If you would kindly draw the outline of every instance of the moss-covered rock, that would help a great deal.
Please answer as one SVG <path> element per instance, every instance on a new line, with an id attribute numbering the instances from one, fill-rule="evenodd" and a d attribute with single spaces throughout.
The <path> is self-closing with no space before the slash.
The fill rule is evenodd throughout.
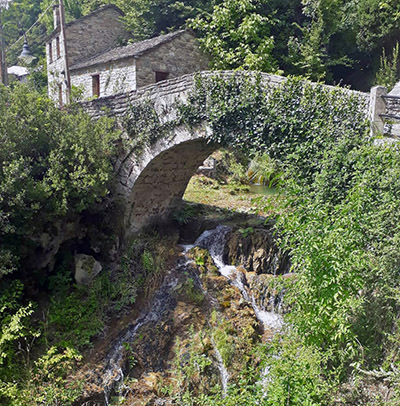
<path id="1" fill-rule="evenodd" d="M 225 247 L 223 259 L 225 263 L 231 264 L 236 266 L 241 265 L 249 272 L 255 272 L 259 274 L 263 273 L 275 275 L 285 274 L 289 271 L 290 265 L 288 254 L 282 251 L 277 245 L 272 231 L 262 228 L 246 227 L 248 228 L 240 228 L 231 232 L 227 237 L 227 243 Z"/>

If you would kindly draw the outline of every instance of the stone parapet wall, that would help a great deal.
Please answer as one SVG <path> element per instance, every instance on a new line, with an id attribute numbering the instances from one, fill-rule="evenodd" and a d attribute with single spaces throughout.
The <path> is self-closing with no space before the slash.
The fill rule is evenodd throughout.
<path id="1" fill-rule="evenodd" d="M 142 99 L 154 99 L 160 103 L 164 100 L 173 100 L 177 97 L 184 98 L 194 86 L 194 79 L 198 74 L 203 78 L 217 75 L 228 79 L 233 76 L 257 76 L 259 73 L 237 71 L 205 71 L 197 73 L 193 73 L 140 88 L 136 91 L 132 91 L 81 103 L 82 106 L 92 117 L 97 118 L 106 115 L 111 115 L 117 117 L 123 115 L 131 104 L 139 102 Z M 264 83 L 267 83 L 273 86 L 277 86 L 285 81 L 286 77 L 265 73 L 261 73 L 261 77 Z M 347 89 L 343 89 L 344 92 L 350 92 L 359 95 L 366 104 L 368 109 L 370 96 L 369 93 L 364 93 Z M 325 86 L 333 90 L 338 88 L 331 86 Z"/>
<path id="2" fill-rule="evenodd" d="M 384 98 L 386 106 L 386 113 L 392 115 L 400 116 L 400 96 L 392 97 L 394 96 L 388 96 Z"/>
<path id="3" fill-rule="evenodd" d="M 205 122 L 195 128 L 189 128 L 185 126 L 179 126 L 172 129 L 169 135 L 146 147 L 139 156 L 133 151 L 126 151 L 126 156 L 120 156 L 114 166 L 118 178 L 113 193 L 115 200 L 121 204 L 121 213 L 118 220 L 121 224 L 121 228 L 126 237 L 136 232 L 154 220 L 159 220 L 167 217 L 171 211 L 178 206 L 190 178 L 205 159 L 219 146 L 215 144 L 208 143 L 207 137 L 210 129 Z M 155 84 L 133 91 L 82 103 L 82 107 L 95 118 L 105 115 L 118 118 L 123 116 L 132 104 L 140 103 L 145 100 L 154 100 L 156 109 L 162 122 L 168 122 L 176 117 L 175 100 L 186 100 L 190 91 L 194 88 L 196 75 L 205 78 L 216 75 L 227 79 L 233 76 L 247 76 L 251 78 L 256 78 L 258 74 L 247 72 L 228 71 L 218 72 L 205 71 L 197 74 L 190 74 L 177 78 Z M 268 74 L 261 74 L 262 81 L 272 87 L 281 85 L 287 79 L 280 76 Z M 370 94 L 354 92 L 361 97 L 360 103 L 365 103 L 365 108 L 369 106 Z M 343 92 L 352 92 L 344 88 Z"/>

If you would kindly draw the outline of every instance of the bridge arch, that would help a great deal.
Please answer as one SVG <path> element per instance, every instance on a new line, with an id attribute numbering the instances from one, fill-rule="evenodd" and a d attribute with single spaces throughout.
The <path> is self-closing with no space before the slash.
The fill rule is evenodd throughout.
<path id="1" fill-rule="evenodd" d="M 183 195 L 191 178 L 207 157 L 220 147 L 218 144 L 208 142 L 205 136 L 206 129 L 200 127 L 196 129 L 189 129 L 184 126 L 175 130 L 171 136 L 159 141 L 153 146 L 145 151 L 138 159 L 133 151 L 121 167 L 120 174 L 120 193 L 123 197 L 124 222 L 123 227 L 126 236 L 133 234 L 152 222 L 166 219 L 174 209 L 178 207 L 182 200 Z"/>
<path id="2" fill-rule="evenodd" d="M 207 140 L 213 139 L 233 147 L 256 142 L 260 145 L 264 143 L 263 134 L 253 129 L 258 128 L 273 133 L 277 143 L 281 143 L 282 134 L 279 129 L 274 132 L 274 114 L 292 106 L 291 112 L 303 111 L 297 104 L 299 98 L 304 92 L 308 98 L 315 87 L 320 89 L 321 85 L 295 80 L 289 90 L 283 88 L 288 79 L 279 76 L 249 72 L 202 72 L 195 75 L 188 75 L 132 92 L 99 99 L 82 104 L 83 108 L 95 119 L 104 115 L 115 117 L 127 139 L 133 140 L 138 136 L 149 140 L 149 145 L 143 151 L 133 150 L 120 157 L 116 165 L 117 179 L 114 197 L 121 202 L 122 214 L 116 212 L 118 225 L 122 228 L 122 233 L 125 237 L 140 230 L 144 226 L 153 220 L 167 216 L 180 200 L 192 175 L 204 159 L 219 146 L 209 144 Z M 240 90 L 245 89 L 243 114 L 250 114 L 246 123 L 240 122 L 241 116 L 229 115 L 230 107 L 227 109 L 229 121 L 218 123 L 215 128 L 207 114 L 214 114 L 213 110 L 207 111 L 210 103 L 212 108 L 215 95 L 225 100 L 234 100 Z M 346 89 L 339 89 L 323 85 L 324 91 L 321 100 L 322 106 L 326 106 L 326 96 L 332 92 L 332 100 L 341 100 L 340 94 L 351 96 L 352 100 L 350 104 L 345 101 L 350 109 L 357 104 L 359 108 L 353 121 L 362 123 L 373 114 L 367 109 L 374 106 L 373 98 L 366 94 Z M 262 100 L 269 100 L 275 89 L 281 87 L 283 92 L 277 92 L 277 98 L 273 98 L 271 121 L 265 128 L 260 118 L 264 111 L 254 116 L 250 113 L 259 102 L 263 106 Z M 199 114 L 193 113 L 194 120 L 183 120 L 181 106 L 189 106 L 189 119 L 191 112 L 190 107 L 199 109 Z M 152 135 L 154 113 L 157 118 L 161 132 Z M 348 123 L 345 106 L 341 104 L 337 106 L 343 113 L 344 123 Z M 211 127 L 218 129 L 223 126 L 224 132 L 215 136 L 211 133 Z M 319 107 L 310 105 L 303 115 L 306 120 L 310 109 Z M 199 120 L 205 120 L 196 128 L 190 128 Z M 238 140 L 234 138 L 237 131 L 244 136 Z M 255 94 L 247 87 L 256 85 Z M 225 81 L 228 85 L 226 89 L 219 85 Z M 242 125 L 235 129 L 238 120 Z M 188 123 L 188 128 L 178 123 Z M 332 120 L 336 120 L 337 108 Z M 149 120 L 147 130 L 142 131 Z M 151 109 L 150 116 L 148 109 L 149 105 Z"/>

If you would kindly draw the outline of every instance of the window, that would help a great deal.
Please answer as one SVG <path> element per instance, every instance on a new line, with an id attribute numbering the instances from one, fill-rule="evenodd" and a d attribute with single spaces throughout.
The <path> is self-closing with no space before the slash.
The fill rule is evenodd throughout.
<path id="1" fill-rule="evenodd" d="M 62 84 L 58 84 L 58 90 L 59 106 L 62 107 L 63 105 L 63 97 Z"/>
<path id="2" fill-rule="evenodd" d="M 51 64 L 53 60 L 53 52 L 52 45 L 51 41 L 48 45 L 49 61 Z"/>
<path id="3" fill-rule="evenodd" d="M 60 51 L 60 41 L 59 37 L 56 37 L 56 46 L 57 58 L 59 58 L 61 54 Z"/>
<path id="4" fill-rule="evenodd" d="M 98 74 L 92 76 L 92 95 L 95 96 L 99 97 L 100 95 L 100 75 Z"/>
<path id="5" fill-rule="evenodd" d="M 167 80 L 169 76 L 169 72 L 164 72 L 156 71 L 155 74 L 155 81 L 156 83 L 162 81 Z"/>

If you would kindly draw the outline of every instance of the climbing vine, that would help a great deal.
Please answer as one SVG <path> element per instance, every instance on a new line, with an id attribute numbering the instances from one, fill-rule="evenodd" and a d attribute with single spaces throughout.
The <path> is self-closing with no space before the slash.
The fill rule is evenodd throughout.
<path id="1" fill-rule="evenodd" d="M 196 128 L 204 124 L 212 130 L 207 132 L 208 140 L 234 150 L 243 150 L 246 154 L 267 153 L 273 159 L 284 165 L 287 171 L 305 184 L 311 184 L 315 174 L 321 170 L 321 161 L 325 153 L 343 137 L 349 140 L 349 148 L 364 143 L 367 128 L 366 115 L 366 99 L 362 94 L 349 91 L 340 87 L 334 88 L 312 83 L 300 78 L 290 78 L 277 87 L 263 80 L 261 75 L 233 74 L 230 78 L 217 73 L 209 77 L 195 76 L 195 85 L 185 102 L 177 101 L 172 108 L 177 113 L 173 120 L 162 121 L 161 116 L 156 110 L 154 102 L 150 100 L 132 105 L 125 116 L 125 127 L 130 137 L 130 146 L 138 154 L 161 138 L 172 137 L 174 128 L 184 125 L 196 132 Z"/>
<path id="2" fill-rule="evenodd" d="M 399 288 L 400 240 L 400 181 L 400 161 L 398 148 L 394 146 L 374 146 L 370 139 L 366 117 L 367 102 L 364 95 L 339 88 L 329 88 L 293 77 L 276 87 L 264 82 L 261 77 L 234 74 L 228 79 L 217 74 L 208 78 L 197 77 L 194 88 L 185 102 L 176 103 L 177 117 L 169 128 L 158 121 L 160 137 L 168 133 L 173 126 L 184 125 L 195 130 L 200 126 L 208 126 L 208 140 L 232 149 L 240 149 L 248 154 L 267 153 L 284 171 L 286 190 L 286 207 L 278 218 L 276 226 L 280 231 L 280 244 L 291 252 L 292 270 L 299 275 L 286 297 L 291 300 L 290 324 L 303 340 L 308 360 L 310 350 L 317 358 L 323 355 L 326 364 L 320 372 L 315 361 L 316 374 L 334 377 L 332 381 L 342 382 L 350 376 L 367 371 L 368 377 L 386 373 L 395 389 L 399 393 L 400 362 L 398 345 L 400 334 L 398 315 L 400 308 Z M 279 378 L 269 384 L 272 392 L 279 387 Z M 288 399 L 289 389 L 283 387 L 280 399 Z M 143 128 L 136 131 L 146 133 L 147 123 L 142 119 Z M 399 396 L 394 395 L 392 404 L 398 404 Z M 283 354 L 280 365 L 288 361 Z"/>

